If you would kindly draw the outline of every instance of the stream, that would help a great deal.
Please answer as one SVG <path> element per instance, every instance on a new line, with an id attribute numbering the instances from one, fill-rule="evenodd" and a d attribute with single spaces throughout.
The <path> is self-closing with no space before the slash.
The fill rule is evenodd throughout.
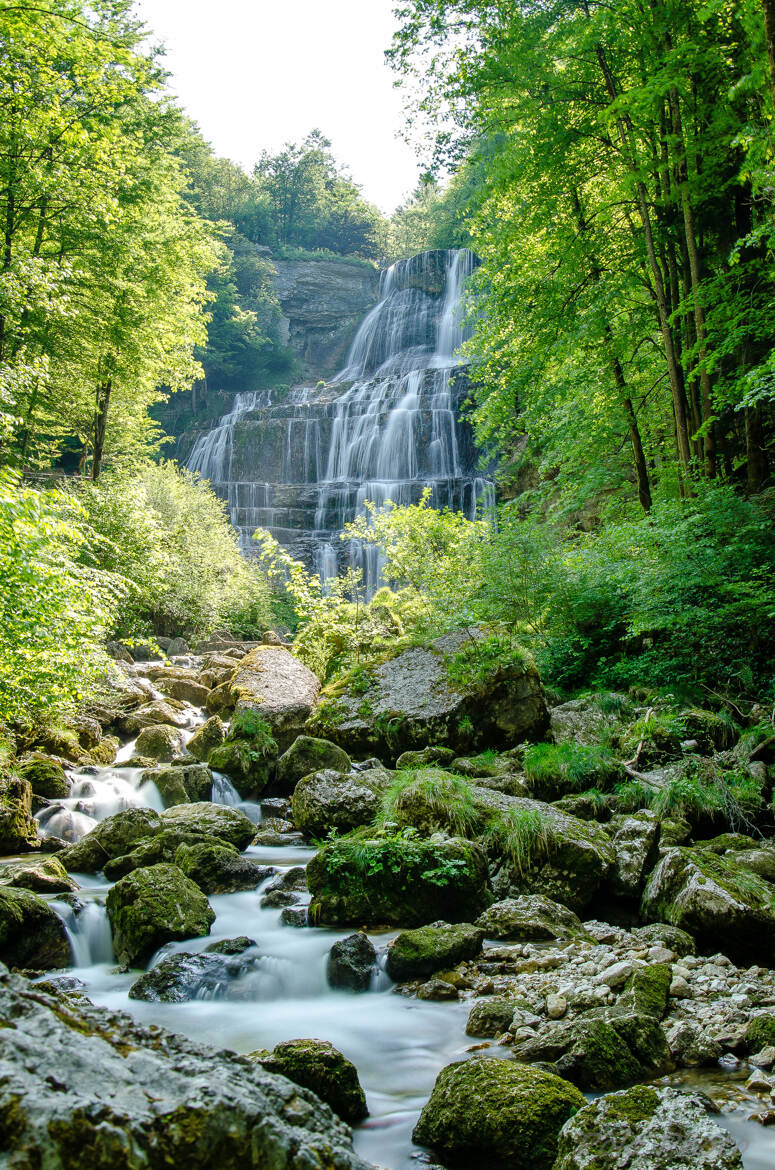
<path id="1" fill-rule="evenodd" d="M 260 908 L 261 888 L 209 898 L 216 917 L 209 936 L 163 947 L 149 965 L 174 951 L 198 952 L 217 940 L 246 935 L 257 942 L 257 962 L 212 995 L 177 1005 L 130 1000 L 127 992 L 139 973 L 120 974 L 116 970 L 104 901 L 111 884 L 100 876 L 73 874 L 80 888 L 76 897 L 87 906 L 77 914 L 59 895 L 48 898 L 65 922 L 73 951 L 73 974 L 83 982 L 87 996 L 96 1004 L 127 1012 L 144 1024 L 157 1024 L 197 1040 L 242 1053 L 272 1047 L 280 1041 L 306 1037 L 328 1040 L 354 1063 L 366 1094 L 370 1115 L 354 1132 L 354 1146 L 362 1158 L 392 1170 L 414 1167 L 422 1151 L 411 1142 L 412 1129 L 442 1067 L 482 1044 L 464 1034 L 470 1001 L 436 1003 L 398 995 L 384 972 L 376 971 L 370 991 L 359 995 L 330 989 L 325 976 L 326 957 L 333 943 L 353 931 L 281 925 L 281 910 Z M 128 743 L 112 767 L 71 769 L 72 796 L 40 815 L 41 831 L 78 839 L 98 821 L 132 804 L 161 809 L 162 802 L 153 784 L 140 785 L 140 770 L 121 766 L 132 755 L 133 743 Z M 761 1101 L 743 1087 L 748 1071 L 744 1064 L 740 1070 L 685 1070 L 665 1080 L 674 1085 L 692 1085 L 707 1091 L 723 1109 L 718 1121 L 729 1129 L 743 1152 L 745 1170 L 771 1170 L 775 1163 L 775 1131 L 747 1119 L 761 1107 Z M 310 847 L 248 847 L 245 855 L 281 872 L 307 863 L 315 851 Z M 216 775 L 213 793 L 216 803 L 240 806 L 257 823 L 261 818 L 260 806 L 242 802 L 227 778 Z M 369 934 L 379 952 L 395 935 L 395 931 Z M 509 1057 L 509 1050 L 487 1041 L 492 1057 Z M 191 733 L 200 721 L 192 712 Z"/>

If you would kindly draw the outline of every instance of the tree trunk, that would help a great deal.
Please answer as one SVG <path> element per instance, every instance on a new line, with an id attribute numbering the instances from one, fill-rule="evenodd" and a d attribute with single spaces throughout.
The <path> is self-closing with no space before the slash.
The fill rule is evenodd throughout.
<path id="1" fill-rule="evenodd" d="M 96 393 L 96 404 L 94 428 L 94 439 L 91 478 L 95 483 L 100 475 L 105 443 L 109 407 L 112 388 L 112 379 L 107 379 L 98 385 Z"/>
<path id="2" fill-rule="evenodd" d="M 770 74 L 773 97 L 773 101 L 775 104 L 775 0 L 762 0 L 762 5 L 764 16 L 765 33 L 768 49 L 770 68 Z"/>
<path id="3" fill-rule="evenodd" d="M 761 490 L 768 478 L 768 459 L 765 447 L 761 408 L 757 406 L 745 408 L 745 431 L 747 466 L 747 482 L 750 492 L 757 492 Z"/>

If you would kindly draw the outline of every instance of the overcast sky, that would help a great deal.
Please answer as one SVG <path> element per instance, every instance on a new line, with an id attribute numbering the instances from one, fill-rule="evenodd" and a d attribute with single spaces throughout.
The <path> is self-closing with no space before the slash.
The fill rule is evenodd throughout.
<path id="1" fill-rule="evenodd" d="M 393 88 L 393 75 L 382 58 L 395 26 L 392 10 L 395 0 L 136 0 L 137 11 L 167 49 L 166 64 L 171 74 L 170 87 L 216 151 L 250 169 L 263 149 L 274 151 L 290 140 L 299 140 L 317 126 L 331 141 L 336 158 L 347 167 L 368 198 L 388 213 L 414 188 L 419 172 L 417 152 L 395 136 L 402 124 L 401 94 Z"/>

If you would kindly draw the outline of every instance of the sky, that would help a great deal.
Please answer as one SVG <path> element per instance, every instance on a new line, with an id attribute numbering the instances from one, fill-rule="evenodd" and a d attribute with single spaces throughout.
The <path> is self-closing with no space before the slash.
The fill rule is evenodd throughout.
<path id="1" fill-rule="evenodd" d="M 421 169 L 416 150 L 396 136 L 403 123 L 401 92 L 393 88 L 394 76 L 382 57 L 395 28 L 391 0 L 136 0 L 136 12 L 156 34 L 150 40 L 166 44 L 165 64 L 171 74 L 170 87 L 216 151 L 250 170 L 263 149 L 275 152 L 287 141 L 297 141 L 317 127 L 331 140 L 335 158 L 345 165 L 368 199 L 389 214 L 415 186 Z"/>

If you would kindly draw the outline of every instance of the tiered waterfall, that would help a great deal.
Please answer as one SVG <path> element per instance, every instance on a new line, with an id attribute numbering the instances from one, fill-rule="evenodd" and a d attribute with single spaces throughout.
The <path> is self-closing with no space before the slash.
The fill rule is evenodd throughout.
<path id="1" fill-rule="evenodd" d="M 340 540 L 341 530 L 370 500 L 379 505 L 389 500 L 401 505 L 416 502 L 427 485 L 435 507 L 448 507 L 472 517 L 492 500 L 492 484 L 479 470 L 469 427 L 460 418 L 460 407 L 468 392 L 465 370 L 457 352 L 464 339 L 461 308 L 463 287 L 475 261 L 468 250 L 436 250 L 396 263 L 383 274 L 379 301 L 362 322 L 350 350 L 345 368 L 330 383 L 293 389 L 283 397 L 271 391 L 237 393 L 232 409 L 213 430 L 197 440 L 188 462 L 226 500 L 244 550 L 250 553 L 255 528 L 266 528 L 288 549 L 327 579 L 348 563 L 361 568 L 370 590 L 378 583 L 380 567 L 374 548 Z"/>

